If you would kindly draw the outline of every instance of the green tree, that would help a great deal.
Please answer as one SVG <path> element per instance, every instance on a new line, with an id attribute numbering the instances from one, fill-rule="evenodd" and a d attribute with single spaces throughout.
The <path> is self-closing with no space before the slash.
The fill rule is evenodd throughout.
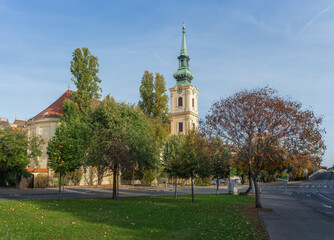
<path id="1" fill-rule="evenodd" d="M 101 79 L 97 75 L 99 71 L 98 66 L 99 68 L 98 59 L 96 56 L 92 56 L 88 48 L 83 47 L 82 49 L 78 48 L 74 50 L 73 55 L 73 60 L 71 61 L 71 65 L 70 69 L 73 76 L 72 80 L 77 87 L 77 91 L 73 93 L 73 99 L 77 104 L 80 111 L 83 112 L 87 111 L 91 104 L 91 99 L 94 98 L 98 99 L 102 96 L 98 93 L 103 90 L 97 84 L 101 83 Z"/>
<path id="2" fill-rule="evenodd" d="M 61 177 L 78 169 L 82 164 L 87 152 L 87 145 L 88 141 L 87 130 L 88 128 L 83 116 L 79 111 L 73 101 L 64 101 L 64 115 L 61 120 L 61 123 L 57 129 L 54 137 L 52 137 L 49 141 L 47 149 L 47 153 L 49 157 L 49 164 L 50 168 L 54 170 L 56 174 L 59 173 L 59 199 L 63 198 L 62 197 L 61 192 Z"/>
<path id="3" fill-rule="evenodd" d="M 174 191 L 174 198 L 178 197 L 177 196 L 177 179 L 178 177 L 182 177 L 182 171 L 181 173 L 182 165 L 180 154 L 182 145 L 181 145 L 184 138 L 184 135 L 172 135 L 165 144 L 164 151 L 163 149 L 162 164 L 163 166 L 165 171 L 169 174 L 175 178 Z"/>
<path id="4" fill-rule="evenodd" d="M 166 93 L 167 92 L 166 85 L 163 75 L 156 73 L 154 78 L 153 74 L 148 71 L 145 71 L 142 80 L 140 88 L 140 95 L 141 99 L 138 104 L 145 114 L 149 116 L 153 122 L 155 127 L 154 134 L 155 139 L 161 144 L 166 140 L 166 138 L 170 132 L 169 121 L 168 97 Z"/>
<path id="5" fill-rule="evenodd" d="M 180 152 L 181 167 L 180 171 L 180 175 L 184 178 L 190 178 L 191 180 L 192 198 L 192 202 L 194 202 L 194 178 L 198 177 L 202 178 L 210 176 L 210 167 L 208 145 L 207 141 L 195 128 L 186 134 L 182 142 Z"/>
<path id="6" fill-rule="evenodd" d="M 208 150 L 210 162 L 210 170 L 211 174 L 216 181 L 216 194 L 218 197 L 219 189 L 219 179 L 228 177 L 230 170 L 230 165 L 229 163 L 231 156 L 228 144 L 224 142 L 218 137 L 213 137 L 215 138 L 211 138 L 208 142 Z"/>
<path id="7" fill-rule="evenodd" d="M 152 137 L 152 127 L 146 115 L 135 106 L 117 102 L 108 95 L 97 109 L 93 112 L 92 123 L 93 134 L 91 141 L 98 143 L 93 149 L 92 147 L 90 155 L 94 155 L 99 156 L 100 164 L 109 168 L 113 173 L 113 198 L 118 198 L 117 190 L 118 188 L 118 176 L 121 171 L 128 171 L 136 166 L 140 169 L 153 167 L 156 163 L 157 159 L 157 150 L 155 142 Z"/>
<path id="8" fill-rule="evenodd" d="M 30 161 L 35 161 L 38 165 L 37 161 L 37 157 L 41 155 L 42 151 L 41 147 L 44 141 L 39 137 L 34 137 L 28 138 L 25 131 L 18 130 L 14 130 L 10 128 L 4 127 L 6 128 L 0 128 L 0 186 L 13 186 L 21 181 L 21 176 L 26 177 L 30 176 L 30 173 L 27 172 L 26 168 Z"/>

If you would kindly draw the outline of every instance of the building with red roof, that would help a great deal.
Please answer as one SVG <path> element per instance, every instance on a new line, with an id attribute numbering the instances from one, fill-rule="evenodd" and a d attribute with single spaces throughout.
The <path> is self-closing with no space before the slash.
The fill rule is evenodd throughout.
<path id="1" fill-rule="evenodd" d="M 67 90 L 64 94 L 61 95 L 58 99 L 45 109 L 35 116 L 27 121 L 27 132 L 28 136 L 35 136 L 37 135 L 42 137 L 44 141 L 43 151 L 42 155 L 38 159 L 38 164 L 31 162 L 28 166 L 28 171 L 32 173 L 49 173 L 48 166 L 47 145 L 50 138 L 54 136 L 57 127 L 60 123 L 60 118 L 64 115 L 63 108 L 63 104 L 66 99 L 72 99 L 72 93 L 75 92 L 71 90 Z"/>

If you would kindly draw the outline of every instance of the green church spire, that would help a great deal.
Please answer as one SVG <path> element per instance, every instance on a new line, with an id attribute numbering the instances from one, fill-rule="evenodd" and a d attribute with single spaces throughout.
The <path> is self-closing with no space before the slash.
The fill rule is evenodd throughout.
<path id="1" fill-rule="evenodd" d="M 180 55 L 178 56 L 179 64 L 178 70 L 173 74 L 173 76 L 177 81 L 177 85 L 191 85 L 191 81 L 194 77 L 194 75 L 190 72 L 189 67 L 189 62 L 190 58 L 187 52 L 186 42 L 185 35 L 185 22 L 183 22 L 183 26 L 182 29 L 183 29 L 182 33 L 183 35 L 182 39 Z"/>

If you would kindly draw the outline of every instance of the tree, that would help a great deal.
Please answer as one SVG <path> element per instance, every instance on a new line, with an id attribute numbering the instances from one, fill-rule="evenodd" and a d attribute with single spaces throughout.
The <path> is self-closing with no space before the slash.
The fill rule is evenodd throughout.
<path id="1" fill-rule="evenodd" d="M 70 69 L 73 76 L 72 80 L 77 87 L 77 91 L 73 93 L 73 100 L 77 103 L 78 107 L 81 112 L 85 112 L 90 106 L 92 98 L 99 99 L 101 96 L 98 91 L 102 91 L 98 84 L 101 83 L 101 79 L 97 75 L 99 71 L 98 66 L 99 68 L 98 59 L 96 56 L 92 56 L 88 48 L 83 47 L 82 49 L 78 48 L 74 50 L 73 55 L 73 60 L 71 61 L 71 65 Z"/>
<path id="2" fill-rule="evenodd" d="M 211 169 L 210 170 L 211 175 L 216 179 L 216 194 L 218 197 L 219 189 L 219 179 L 228 177 L 230 170 L 230 166 L 229 161 L 231 157 L 231 156 L 228 144 L 223 142 L 219 137 L 215 137 L 208 140 L 208 149 L 210 165 Z"/>
<path id="3" fill-rule="evenodd" d="M 100 143 L 95 148 L 91 148 L 90 155 L 94 155 L 99 156 L 99 160 L 101 165 L 105 166 L 113 172 L 113 198 L 118 200 L 118 196 L 117 192 L 118 186 L 118 176 L 121 171 L 130 171 L 134 166 L 138 166 L 139 169 L 144 168 L 150 168 L 154 166 L 157 160 L 157 149 L 152 137 L 152 127 L 147 117 L 135 106 L 117 102 L 108 95 L 102 102 L 100 106 L 96 108 L 92 116 L 92 127 L 94 135 L 92 137 L 91 141 Z"/>
<path id="4" fill-rule="evenodd" d="M 49 167 L 55 171 L 55 173 L 59 173 L 59 200 L 63 199 L 62 198 L 61 191 L 61 177 L 78 169 L 82 164 L 83 160 L 86 156 L 88 140 L 87 142 L 87 126 L 83 120 L 83 115 L 79 111 L 73 101 L 67 100 L 69 101 L 64 101 L 64 115 L 61 120 L 61 124 L 59 126 L 56 130 L 55 136 L 50 139 L 48 145 L 47 149 L 47 153 L 49 157 Z"/>
<path id="5" fill-rule="evenodd" d="M 267 87 L 248 91 L 246 90 L 237 93 L 225 99 L 222 99 L 214 103 L 205 118 L 205 131 L 211 135 L 218 136 L 228 141 L 236 147 L 242 156 L 242 160 L 248 165 L 251 176 L 255 184 L 256 198 L 256 207 L 261 209 L 257 179 L 262 167 L 264 161 L 267 161 L 268 147 L 272 144 L 278 142 L 282 150 L 281 155 L 285 156 L 292 152 L 296 152 L 315 157 L 321 157 L 325 149 L 323 138 L 325 131 L 321 126 L 322 122 L 322 118 L 317 116 L 310 110 L 303 110 L 301 104 L 293 101 L 288 98 L 284 98 L 278 95 L 277 91 Z"/>
<path id="6" fill-rule="evenodd" d="M 194 202 L 194 178 L 199 177 L 203 178 L 210 176 L 210 165 L 209 160 L 208 145 L 206 139 L 195 129 L 190 130 L 192 131 L 187 132 L 181 144 L 180 153 L 180 159 L 181 163 L 180 176 L 184 178 L 190 178 L 191 180 L 192 198 L 192 202 Z"/>
<path id="7" fill-rule="evenodd" d="M 0 186 L 15 186 L 15 184 L 19 183 L 21 179 L 21 176 L 25 177 L 29 177 L 30 173 L 27 172 L 26 168 L 30 161 L 34 161 L 38 164 L 36 158 L 42 154 L 42 148 L 43 140 L 39 137 L 34 137 L 28 138 L 25 131 L 19 130 L 14 130 L 8 127 L 0 128 Z"/>
<path id="8" fill-rule="evenodd" d="M 153 74 L 148 71 L 145 71 L 142 80 L 140 88 L 140 95 L 141 99 L 138 104 L 145 114 L 150 117 L 150 118 L 154 124 L 155 129 L 154 134 L 155 139 L 161 144 L 166 140 L 166 138 L 170 131 L 169 122 L 169 116 L 168 99 L 166 87 L 166 83 L 162 74 L 156 73 L 154 78 Z"/>
<path id="9" fill-rule="evenodd" d="M 184 136 L 185 135 L 181 134 L 179 135 L 175 135 L 171 136 L 165 144 L 165 145 L 162 158 L 162 164 L 166 172 L 175 178 L 175 183 L 174 185 L 175 189 L 174 194 L 174 198 L 177 198 L 177 179 L 178 177 L 182 177 L 182 164 L 180 156 L 180 153 Z"/>

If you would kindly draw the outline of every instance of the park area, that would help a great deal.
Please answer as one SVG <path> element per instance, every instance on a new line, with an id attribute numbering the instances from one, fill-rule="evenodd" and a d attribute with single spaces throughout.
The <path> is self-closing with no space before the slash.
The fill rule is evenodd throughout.
<path id="1" fill-rule="evenodd" d="M 191 196 L 186 195 L 175 199 L 171 197 L 133 197 L 121 198 L 119 208 L 116 201 L 112 199 L 67 199 L 62 201 L 54 200 L 14 201 L 6 201 L 0 202 L 0 239 L 268 239 L 262 223 L 254 204 L 253 196 L 213 195 L 197 195 L 194 203 L 191 203 Z"/>

